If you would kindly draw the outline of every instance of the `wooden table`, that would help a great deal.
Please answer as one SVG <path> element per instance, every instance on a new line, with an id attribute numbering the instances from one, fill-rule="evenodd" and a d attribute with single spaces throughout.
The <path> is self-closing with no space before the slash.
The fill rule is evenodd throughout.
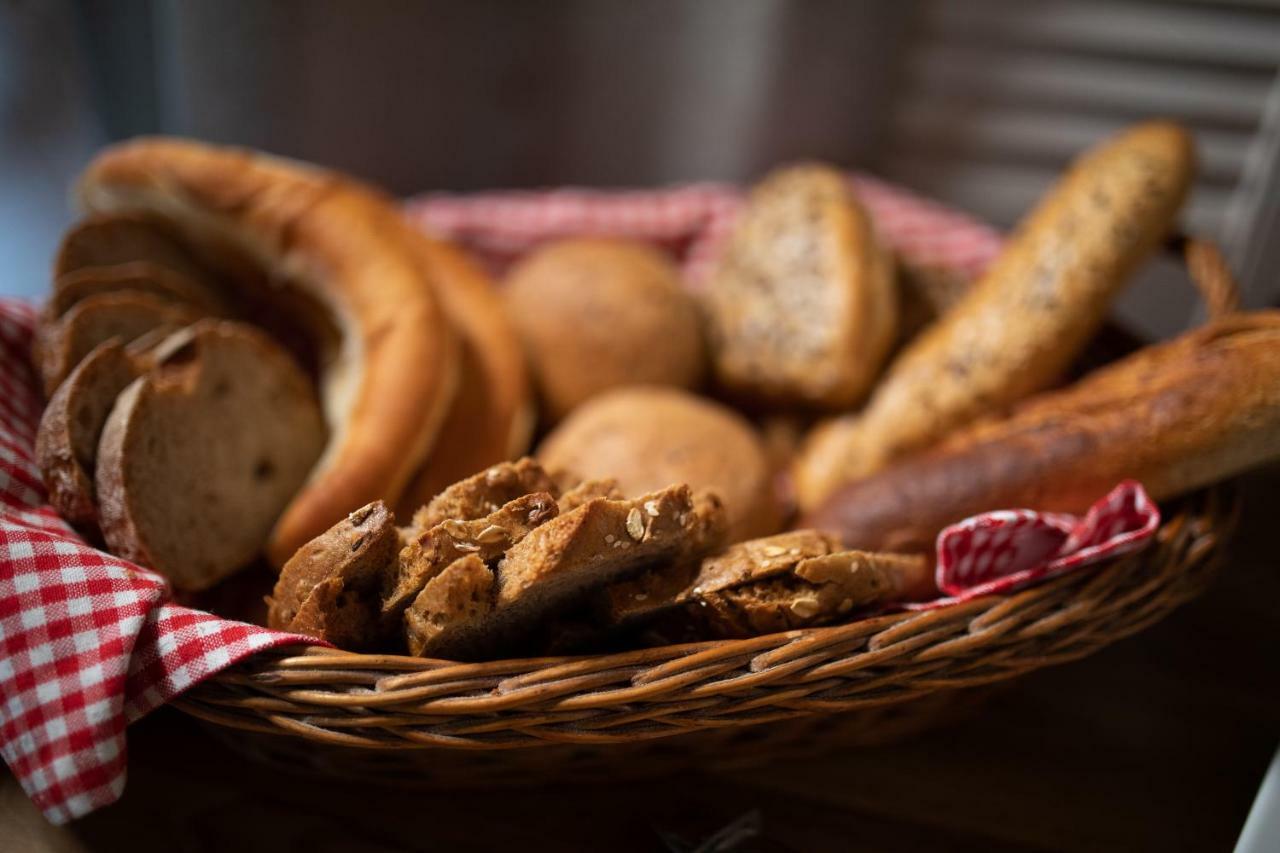
<path id="1" fill-rule="evenodd" d="M 696 775 L 615 786 L 553 787 L 493 793 L 400 791 L 302 779 L 258 768 L 230 753 L 185 716 L 164 708 L 129 731 L 130 779 L 123 801 L 67 828 L 49 827 L 6 774 L 0 787 L 0 851 L 167 851 L 532 850 L 664 851 L 656 829 L 697 840 L 752 809 L 760 811 L 764 838 L 742 849 L 813 851 L 838 850 L 1230 850 L 1280 735 L 1280 528 L 1274 520 L 1280 472 L 1272 470 L 1245 481 L 1246 512 L 1227 572 L 1206 595 L 1151 629 L 1084 660 L 1027 676 L 978 716 L 908 742 L 722 775 Z"/>

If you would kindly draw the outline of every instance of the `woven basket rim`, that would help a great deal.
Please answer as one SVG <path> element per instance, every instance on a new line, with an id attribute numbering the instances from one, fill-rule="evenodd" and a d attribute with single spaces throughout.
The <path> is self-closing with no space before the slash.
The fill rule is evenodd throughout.
<path id="1" fill-rule="evenodd" d="M 993 595 L 925 611 L 890 613 L 842 624 L 794 630 L 745 639 L 715 640 L 597 655 L 513 658 L 472 664 L 397 655 L 351 653 L 319 645 L 266 650 L 196 685 L 173 703 L 184 711 L 219 726 L 293 736 L 333 745 L 385 749 L 437 747 L 495 749 L 554 743 L 596 743 L 661 737 L 701 728 L 748 725 L 807 714 L 857 709 L 905 701 L 939 690 L 985 684 L 1083 656 L 1151 624 L 1200 592 L 1221 563 L 1222 547 L 1237 523 L 1240 502 L 1230 485 L 1212 487 L 1172 503 L 1150 547 L 1005 595 Z"/>

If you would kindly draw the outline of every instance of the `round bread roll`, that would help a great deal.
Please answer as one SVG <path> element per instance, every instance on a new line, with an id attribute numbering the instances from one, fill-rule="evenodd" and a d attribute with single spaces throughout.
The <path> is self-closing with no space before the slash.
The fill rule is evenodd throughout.
<path id="1" fill-rule="evenodd" d="M 633 496 L 658 490 L 674 483 L 687 483 L 692 489 L 713 489 L 722 499 L 729 520 L 729 542 L 775 533 L 782 515 L 773 492 L 768 456 L 759 436 L 744 418 L 715 402 L 677 389 L 650 386 L 619 389 L 600 395 L 575 411 L 543 440 L 536 455 L 549 470 L 565 470 L 587 479 L 613 477 L 624 494 Z"/>
<path id="2" fill-rule="evenodd" d="M 552 243 L 530 255 L 508 275 L 505 298 L 509 314 L 523 342 L 547 421 L 554 423 L 590 397 L 619 386 L 646 384 L 694 388 L 702 381 L 705 365 L 705 350 L 696 303 L 681 287 L 676 269 L 661 253 L 642 244 L 620 240 L 576 239 Z"/>
<path id="3" fill-rule="evenodd" d="M 289 303 L 295 317 L 310 311 L 317 316 L 305 324 L 319 351 L 319 390 L 329 428 L 329 443 L 310 476 L 284 510 L 267 544 L 268 559 L 280 567 L 296 549 L 353 510 L 374 500 L 396 501 L 430 452 L 453 399 L 458 378 L 456 338 L 419 256 L 419 238 L 391 198 L 334 172 L 241 149 L 215 147 L 171 138 L 137 139 L 105 149 L 88 167 L 77 186 L 80 205 L 92 214 L 121 213 L 163 221 L 180 239 L 183 247 L 224 275 L 250 298 L 265 290 Z"/>

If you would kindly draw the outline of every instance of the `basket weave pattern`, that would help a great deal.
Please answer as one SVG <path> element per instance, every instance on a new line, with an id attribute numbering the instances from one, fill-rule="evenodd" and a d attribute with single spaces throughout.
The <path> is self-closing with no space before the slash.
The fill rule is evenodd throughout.
<path id="1" fill-rule="evenodd" d="M 333 745 L 393 750 L 431 748 L 500 749 L 536 745 L 628 742 L 819 714 L 881 708 L 1014 677 L 1034 669 L 1079 658 L 1156 621 L 1203 589 L 1221 562 L 1222 546 L 1234 526 L 1238 507 L 1229 489 L 1200 492 L 1166 509 L 1166 520 L 1149 548 L 1008 596 L 993 596 L 930 611 L 882 615 L 846 625 L 793 631 L 750 639 L 717 641 L 579 658 L 518 659 L 469 664 L 396 656 L 354 654 L 319 647 L 262 654 L 194 688 L 174 703 L 199 718 L 236 729 L 289 735 Z M 946 702 L 911 702 L 932 714 L 945 714 Z"/>

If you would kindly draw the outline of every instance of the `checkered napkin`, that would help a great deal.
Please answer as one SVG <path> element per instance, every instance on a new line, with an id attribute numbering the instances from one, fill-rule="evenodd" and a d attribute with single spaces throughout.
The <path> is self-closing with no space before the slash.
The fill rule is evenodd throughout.
<path id="1" fill-rule="evenodd" d="M 29 304 L 0 301 L 0 754 L 50 821 L 60 824 L 117 800 L 125 784 L 125 727 L 188 687 L 259 650 L 306 640 L 176 605 L 165 582 L 155 574 L 87 546 L 47 505 L 32 451 L 41 402 L 27 357 L 35 316 Z M 576 190 L 425 197 L 408 203 L 407 214 L 424 228 L 469 246 L 497 271 L 541 242 L 570 235 L 616 235 L 649 240 L 672 251 L 693 281 L 701 281 L 740 204 L 740 192 L 726 185 L 703 184 L 656 191 L 610 192 Z M 1110 555 L 1115 547 L 1133 547 L 1156 526 L 1155 516 L 1116 529 L 1104 518 L 1081 526 L 1062 516 L 994 513 L 959 526 L 952 565 L 943 589 L 954 596 L 968 585 L 999 591 L 997 576 L 1010 575 L 1018 585 Z M 978 273 L 999 250 L 999 235 L 976 222 L 870 178 L 856 177 L 853 185 L 870 208 L 880 233 L 907 264 L 969 277 Z M 1134 499 L 1154 512 L 1144 497 Z M 998 546 L 990 560 L 981 555 Z"/>

